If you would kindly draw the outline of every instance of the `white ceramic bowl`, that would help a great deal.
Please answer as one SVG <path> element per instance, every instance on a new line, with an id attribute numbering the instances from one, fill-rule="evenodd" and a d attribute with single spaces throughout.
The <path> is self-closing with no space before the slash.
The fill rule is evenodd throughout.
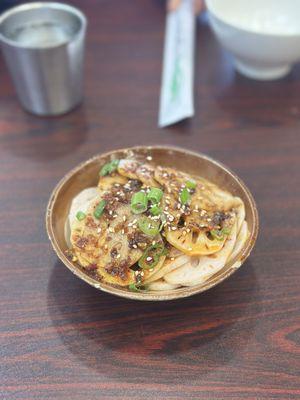
<path id="1" fill-rule="evenodd" d="M 289 73 L 293 64 L 300 60 L 300 0 L 206 0 L 211 27 L 224 47 L 232 53 L 236 69 L 242 74 L 254 79 L 267 80 L 280 78 Z"/>

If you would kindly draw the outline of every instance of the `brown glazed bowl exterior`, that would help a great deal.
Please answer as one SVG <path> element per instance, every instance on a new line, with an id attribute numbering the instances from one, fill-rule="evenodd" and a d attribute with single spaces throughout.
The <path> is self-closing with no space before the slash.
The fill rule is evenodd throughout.
<path id="1" fill-rule="evenodd" d="M 119 296 L 136 300 L 159 301 L 176 299 L 190 296 L 207 290 L 223 281 L 236 271 L 250 254 L 257 238 L 259 225 L 256 204 L 251 194 L 243 182 L 231 171 L 227 167 L 205 155 L 176 147 L 150 146 L 142 146 L 125 149 L 116 150 L 95 156 L 71 170 L 56 186 L 51 196 L 47 207 L 46 218 L 46 225 L 49 238 L 56 253 L 65 266 L 81 279 L 97 289 Z M 110 160 L 112 155 L 116 158 L 123 158 L 133 153 L 138 157 L 152 156 L 153 163 L 164 166 L 173 167 L 185 172 L 201 176 L 211 181 L 244 201 L 248 226 L 250 233 L 249 238 L 237 256 L 221 270 L 203 283 L 192 287 L 183 287 L 177 289 L 157 292 L 153 291 L 133 292 L 125 288 L 116 287 L 97 280 L 89 276 L 66 256 L 65 252 L 68 248 L 64 235 L 64 227 L 72 199 L 83 189 L 97 185 L 98 175 L 101 166 Z"/>

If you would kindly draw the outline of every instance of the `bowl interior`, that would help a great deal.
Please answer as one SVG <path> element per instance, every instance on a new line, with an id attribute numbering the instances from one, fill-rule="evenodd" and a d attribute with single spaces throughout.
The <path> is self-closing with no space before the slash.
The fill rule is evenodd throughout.
<path id="1" fill-rule="evenodd" d="M 166 300 L 184 297 L 206 290 L 220 282 L 235 271 L 249 254 L 256 239 L 258 227 L 258 220 L 256 208 L 253 198 L 243 183 L 230 171 L 222 165 L 203 155 L 176 148 L 152 147 L 138 147 L 140 148 L 120 150 L 97 156 L 81 164 L 66 175 L 59 183 L 54 190 L 48 204 L 46 219 L 48 234 L 54 248 L 58 256 L 71 271 L 93 286 L 117 295 L 129 298 L 143 300 Z M 139 293 L 131 292 L 125 288 L 117 288 L 98 281 L 88 275 L 80 268 L 66 257 L 65 252 L 68 247 L 64 235 L 64 227 L 72 199 L 82 190 L 87 187 L 96 186 L 100 167 L 109 160 L 113 153 L 118 158 L 125 157 L 132 151 L 139 156 L 152 155 L 154 163 L 164 166 L 174 167 L 183 171 L 201 176 L 213 182 L 237 196 L 241 197 L 245 204 L 247 220 L 250 232 L 250 237 L 241 251 L 234 260 L 206 282 L 200 285 L 161 292 L 143 292 Z"/>
<path id="2" fill-rule="evenodd" d="M 299 22 L 300 16 L 300 2 L 293 0 L 278 1 L 270 0 L 221 0 L 206 0 L 207 7 L 216 17 L 230 25 L 246 30 L 258 33 L 272 35 L 295 35 L 300 34 L 300 26 Z"/>

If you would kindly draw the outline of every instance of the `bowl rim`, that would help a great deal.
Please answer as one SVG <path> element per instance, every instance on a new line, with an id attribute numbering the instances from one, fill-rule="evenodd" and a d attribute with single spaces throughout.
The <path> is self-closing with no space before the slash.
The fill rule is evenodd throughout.
<path id="1" fill-rule="evenodd" d="M 248 34 L 252 34 L 267 37 L 265 38 L 287 39 L 294 38 L 298 38 L 300 35 L 300 29 L 298 33 L 288 33 L 290 32 L 284 33 L 285 32 L 280 33 L 262 32 L 258 30 L 248 28 L 242 25 L 237 22 L 229 22 L 228 19 L 222 18 L 222 17 L 218 11 L 216 11 L 216 7 L 212 6 L 212 2 L 215 0 L 206 0 L 206 6 L 209 14 L 211 14 L 215 19 L 231 28 L 234 28 Z"/>
<path id="2" fill-rule="evenodd" d="M 174 300 L 191 296 L 195 294 L 204 292 L 222 282 L 234 273 L 244 262 L 249 256 L 255 244 L 258 235 L 259 225 L 259 220 L 257 207 L 254 198 L 245 184 L 233 171 L 222 163 L 204 154 L 176 146 L 159 145 L 143 146 L 136 146 L 111 150 L 106 152 L 97 154 L 85 161 L 81 162 L 64 175 L 62 179 L 58 182 L 51 193 L 46 210 L 45 220 L 47 235 L 56 254 L 62 263 L 75 275 L 95 288 L 102 291 L 121 297 L 134 300 L 151 301 L 157 301 Z M 253 217 L 253 228 L 245 244 L 240 251 L 229 264 L 226 264 L 227 270 L 217 277 L 211 279 L 209 283 L 205 282 L 191 287 L 183 287 L 176 289 L 158 292 L 151 291 L 139 292 L 127 291 L 96 280 L 86 274 L 69 259 L 61 249 L 56 239 L 53 227 L 53 209 L 59 194 L 65 183 L 73 176 L 86 166 L 92 163 L 98 159 L 108 157 L 118 152 L 141 151 L 161 150 L 178 151 L 187 155 L 198 157 L 208 161 L 218 167 L 222 169 L 234 179 L 240 186 L 248 199 Z"/>

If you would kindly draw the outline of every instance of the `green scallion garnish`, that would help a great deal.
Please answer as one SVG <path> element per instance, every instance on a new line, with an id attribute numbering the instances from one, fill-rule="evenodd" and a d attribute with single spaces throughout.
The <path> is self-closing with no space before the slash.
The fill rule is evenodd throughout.
<path id="1" fill-rule="evenodd" d="M 144 233 L 149 236 L 155 236 L 159 233 L 160 229 L 160 222 L 155 220 L 153 220 L 145 216 L 141 216 L 138 221 L 138 226 L 140 230 Z"/>
<path id="2" fill-rule="evenodd" d="M 94 211 L 94 216 L 96 219 L 100 219 L 100 218 L 104 211 L 106 205 L 106 201 L 105 200 L 101 200 L 97 206 Z"/>
<path id="3" fill-rule="evenodd" d="M 158 188 L 152 187 L 147 195 L 148 200 L 153 204 L 158 204 L 160 201 L 163 195 L 163 191 L 162 190 Z"/>
<path id="4" fill-rule="evenodd" d="M 101 169 L 99 173 L 100 176 L 104 176 L 108 175 L 117 170 L 120 160 L 116 159 L 110 162 L 105 164 Z"/>
<path id="5" fill-rule="evenodd" d="M 187 187 L 185 188 L 191 189 L 195 189 L 196 187 L 196 182 L 192 180 L 188 180 L 190 181 L 187 181 L 185 185 Z"/>
<path id="6" fill-rule="evenodd" d="M 135 214 L 139 214 L 144 212 L 148 209 L 147 208 L 148 203 L 147 196 L 144 192 L 140 191 L 139 191 L 132 196 L 131 201 L 131 211 Z"/>
<path id="7" fill-rule="evenodd" d="M 145 270 L 154 268 L 158 263 L 161 256 L 164 255 L 164 251 L 165 249 L 163 243 L 157 243 L 157 244 L 149 246 L 145 251 L 141 258 L 139 259 L 138 264 L 140 268 L 145 269 Z"/>
<path id="8" fill-rule="evenodd" d="M 132 283 L 128 285 L 129 290 L 137 292 L 140 291 L 140 290 L 135 283 Z"/>
<path id="9" fill-rule="evenodd" d="M 78 211 L 76 215 L 76 217 L 78 221 L 83 221 L 81 220 L 85 219 L 86 215 L 84 212 L 80 211 Z"/>
<path id="10" fill-rule="evenodd" d="M 189 203 L 191 197 L 190 193 L 187 188 L 183 188 L 180 194 L 180 201 L 183 205 L 187 205 L 185 204 Z"/>
<path id="11" fill-rule="evenodd" d="M 151 207 L 149 211 L 150 211 L 150 212 L 153 216 L 157 216 L 161 214 L 162 213 L 162 209 L 157 205 L 156 204 L 152 206 Z"/>
<path id="12" fill-rule="evenodd" d="M 214 229 L 210 231 L 210 234 L 214 239 L 219 240 L 223 240 L 225 236 L 229 234 L 230 233 L 230 229 L 225 227 L 220 230 L 218 230 Z"/>

